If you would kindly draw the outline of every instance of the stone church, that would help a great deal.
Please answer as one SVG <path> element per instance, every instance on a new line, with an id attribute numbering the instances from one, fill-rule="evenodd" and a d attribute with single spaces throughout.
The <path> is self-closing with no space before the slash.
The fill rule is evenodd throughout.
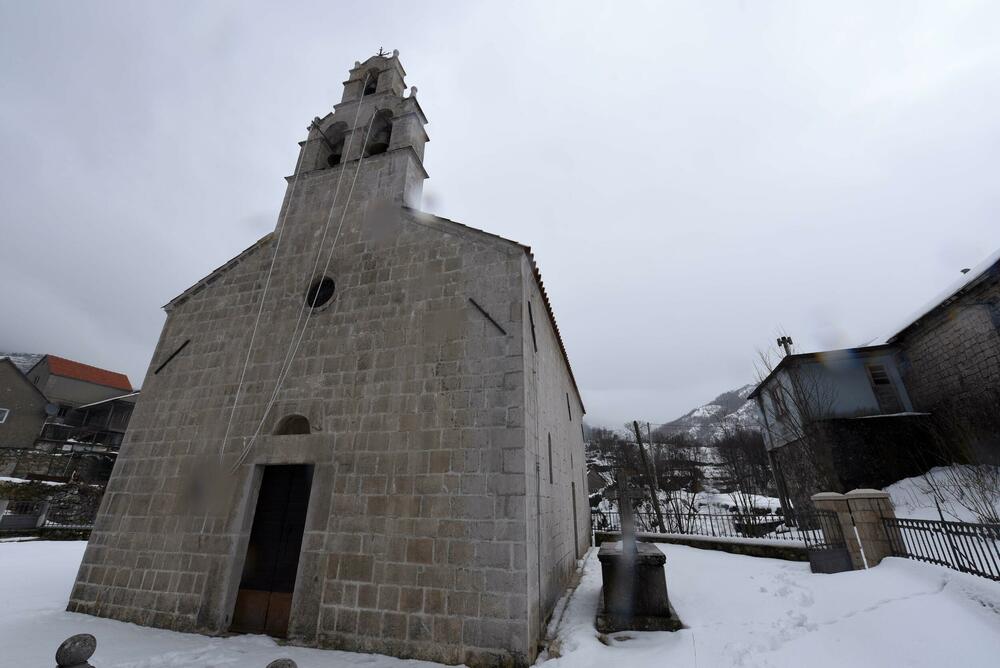
<path id="1" fill-rule="evenodd" d="M 373 56 L 352 69 L 333 112 L 312 122 L 289 181 L 275 230 L 165 305 L 167 317 L 69 601 L 69 610 L 174 630 L 211 634 L 264 633 L 302 645 L 380 653 L 476 666 L 527 665 L 535 659 L 546 621 L 588 544 L 590 527 L 581 419 L 584 409 L 534 258 L 527 246 L 419 210 L 427 120 L 395 52 Z"/>

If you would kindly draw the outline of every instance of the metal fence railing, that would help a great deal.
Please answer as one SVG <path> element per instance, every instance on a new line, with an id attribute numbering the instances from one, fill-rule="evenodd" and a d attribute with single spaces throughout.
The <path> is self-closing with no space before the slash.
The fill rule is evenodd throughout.
<path id="1" fill-rule="evenodd" d="M 822 549 L 843 546 L 843 538 L 836 514 L 828 511 L 814 511 L 807 513 L 797 512 L 795 525 L 788 524 L 785 518 L 775 515 L 732 513 L 678 513 L 669 511 L 662 514 L 665 533 L 727 538 L 751 538 L 803 542 L 812 549 Z M 619 512 L 592 509 L 592 527 L 594 531 L 617 532 L 621 530 Z M 637 510 L 634 514 L 636 531 L 650 533 L 661 533 L 658 517 L 654 513 Z"/>
<path id="2" fill-rule="evenodd" d="M 945 566 L 963 572 L 1000 581 L 1000 525 L 931 520 L 895 518 L 883 518 L 883 524 L 894 555 Z"/>

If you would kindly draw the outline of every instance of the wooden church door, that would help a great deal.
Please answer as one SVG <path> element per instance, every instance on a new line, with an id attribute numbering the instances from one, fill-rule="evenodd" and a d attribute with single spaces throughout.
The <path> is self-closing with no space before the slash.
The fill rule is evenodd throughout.
<path id="1" fill-rule="evenodd" d="M 257 503 L 239 590 L 230 629 L 235 632 L 261 634 L 286 638 L 296 574 L 304 530 L 313 468 L 307 465 L 276 465 L 265 467 Z"/>

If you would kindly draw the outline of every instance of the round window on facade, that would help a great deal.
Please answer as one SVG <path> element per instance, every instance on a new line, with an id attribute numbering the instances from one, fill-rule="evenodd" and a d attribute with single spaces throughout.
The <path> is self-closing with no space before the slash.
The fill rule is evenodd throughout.
<path id="1" fill-rule="evenodd" d="M 317 308 L 322 306 L 329 302 L 333 297 L 335 292 L 335 284 L 332 278 L 324 277 L 315 281 L 309 289 L 307 293 L 306 300 L 308 305 L 313 308 Z"/>

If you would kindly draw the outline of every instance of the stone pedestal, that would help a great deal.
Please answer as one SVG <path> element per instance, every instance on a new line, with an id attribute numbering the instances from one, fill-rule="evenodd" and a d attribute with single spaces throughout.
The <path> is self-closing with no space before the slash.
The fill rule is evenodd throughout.
<path id="1" fill-rule="evenodd" d="M 602 593 L 602 604 L 596 619 L 596 627 L 600 632 L 609 633 L 626 630 L 647 631 L 675 631 L 683 626 L 669 603 L 664 574 L 665 555 L 651 543 L 635 543 L 635 552 L 623 549 L 621 542 L 602 544 L 598 554 L 602 569 L 603 584 Z"/>

